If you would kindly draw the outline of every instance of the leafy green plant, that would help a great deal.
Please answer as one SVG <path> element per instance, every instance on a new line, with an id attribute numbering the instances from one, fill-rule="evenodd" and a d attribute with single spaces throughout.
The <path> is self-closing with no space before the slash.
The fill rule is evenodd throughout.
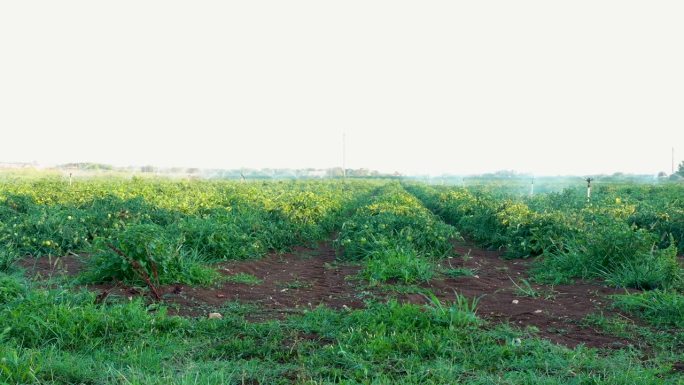
<path id="1" fill-rule="evenodd" d="M 365 267 L 361 275 L 373 284 L 394 280 L 406 284 L 429 281 L 434 274 L 432 264 L 425 258 L 417 255 L 415 251 L 399 247 L 395 248 L 375 251 L 370 255 Z"/>
<path id="2" fill-rule="evenodd" d="M 89 271 L 83 279 L 90 281 L 101 281 L 120 280 L 146 283 L 154 293 L 157 284 L 181 283 L 192 283 L 209 284 L 219 276 L 211 269 L 202 265 L 197 254 L 182 250 L 182 241 L 167 234 L 161 226 L 150 224 L 130 225 L 121 232 L 117 239 L 97 239 L 97 253 L 93 256 Z"/>
<path id="3" fill-rule="evenodd" d="M 387 248 L 400 247 L 407 249 L 411 248 L 418 254 L 437 258 L 449 255 L 453 249 L 450 240 L 458 236 L 453 227 L 446 224 L 427 210 L 417 199 L 409 194 L 399 184 L 389 184 L 381 189 L 371 202 L 357 209 L 351 219 L 343 223 L 336 244 L 342 251 L 342 255 L 345 259 L 354 260 L 363 260 L 374 252 Z"/>
<path id="4" fill-rule="evenodd" d="M 568 251 L 551 255 L 541 263 L 536 276 L 543 280 L 557 282 L 567 281 L 570 277 L 593 278 L 602 278 L 612 285 L 620 287 L 631 287 L 643 289 L 666 288 L 672 286 L 680 278 L 681 270 L 676 259 L 676 248 L 673 244 L 666 249 L 659 250 L 654 246 L 655 242 L 653 235 L 642 229 L 633 229 L 621 222 L 609 222 L 604 219 L 601 223 L 596 223 L 582 236 L 568 242 Z"/>
<path id="5" fill-rule="evenodd" d="M 0 273 L 9 271 L 12 267 L 15 262 L 20 258 L 18 253 L 10 244 L 5 246 L 0 246 Z"/>

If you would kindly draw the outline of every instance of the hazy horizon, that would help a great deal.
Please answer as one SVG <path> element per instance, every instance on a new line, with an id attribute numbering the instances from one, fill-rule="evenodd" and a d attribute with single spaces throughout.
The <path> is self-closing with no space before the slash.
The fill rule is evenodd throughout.
<path id="1" fill-rule="evenodd" d="M 136 2 L 96 3 L 84 1 L 44 2 L 5 2 L 0 5 L 0 131 L 0 162 L 36 162 L 42 164 L 93 162 L 122 166 L 144 165 L 231 169 L 242 168 L 326 168 L 342 166 L 342 134 L 346 133 L 346 167 L 412 174 L 473 174 L 509 170 L 538 175 L 569 175 L 626 173 L 649 174 L 671 171 L 671 148 L 676 147 L 675 164 L 684 160 L 684 52 L 679 48 L 684 31 L 684 3 L 673 1 L 653 3 L 618 1 L 453 3 L 365 2 L 324 3 L 315 1 L 226 3 Z"/>

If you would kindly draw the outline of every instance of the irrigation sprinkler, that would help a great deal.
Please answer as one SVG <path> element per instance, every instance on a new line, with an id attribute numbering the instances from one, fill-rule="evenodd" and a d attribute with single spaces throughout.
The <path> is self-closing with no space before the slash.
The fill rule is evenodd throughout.
<path id="1" fill-rule="evenodd" d="M 591 198 L 591 183 L 594 179 L 595 178 L 588 177 L 584 180 L 587 182 L 587 200 L 590 200 Z"/>
<path id="2" fill-rule="evenodd" d="M 534 194 L 534 178 L 531 179 L 530 190 L 530 196 L 533 196 Z"/>

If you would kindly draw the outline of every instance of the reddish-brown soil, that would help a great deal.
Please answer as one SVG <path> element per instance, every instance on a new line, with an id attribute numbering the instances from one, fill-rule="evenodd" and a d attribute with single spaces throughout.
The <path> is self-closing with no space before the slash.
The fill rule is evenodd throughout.
<path id="1" fill-rule="evenodd" d="M 532 326 L 538 328 L 540 335 L 554 342 L 572 347 L 581 344 L 593 347 L 617 347 L 625 345 L 629 342 L 605 334 L 585 324 L 582 320 L 590 314 L 600 312 L 610 314 L 608 295 L 625 292 L 606 287 L 598 283 L 581 281 L 571 285 L 554 286 L 532 285 L 539 296 L 531 297 L 518 293 L 514 282 L 522 287 L 530 264 L 528 260 L 508 260 L 501 258 L 502 252 L 484 250 L 468 244 L 459 244 L 454 247 L 457 253 L 469 258 L 454 257 L 444 261 L 446 267 L 472 269 L 476 275 L 456 278 L 438 278 L 421 286 L 434 292 L 441 300 L 451 301 L 457 292 L 470 298 L 479 298 L 477 314 L 493 322 L 510 322 L 521 327 Z M 172 313 L 187 316 L 207 316 L 209 312 L 218 311 L 228 302 L 236 301 L 258 305 L 260 311 L 252 318 L 261 319 L 299 312 L 322 304 L 334 308 L 362 308 L 366 297 L 397 296 L 400 300 L 413 303 L 425 303 L 428 299 L 420 294 L 396 294 L 391 291 L 367 291 L 365 285 L 355 278 L 360 267 L 337 262 L 330 242 L 322 242 L 315 248 L 296 248 L 290 253 L 269 255 L 258 260 L 228 262 L 217 265 L 217 269 L 227 277 L 240 273 L 250 274 L 262 281 L 257 285 L 229 282 L 223 282 L 215 287 L 208 288 L 172 285 L 159 288 L 164 302 L 169 305 Z M 50 277 L 61 274 L 75 275 L 83 268 L 83 258 L 68 256 L 57 259 L 26 259 L 21 262 L 31 276 Z M 102 284 L 88 287 L 100 294 L 99 299 L 103 300 L 110 295 L 129 297 L 143 295 L 145 290 L 117 284 Z"/>
<path id="2" fill-rule="evenodd" d="M 28 276 L 33 277 L 37 277 L 41 279 L 48 279 L 54 276 L 66 275 L 71 276 L 75 276 L 84 269 L 84 261 L 89 257 L 86 255 L 70 255 L 72 254 L 60 257 L 48 256 L 38 258 L 30 257 L 25 258 L 18 261 L 19 266 L 25 269 Z"/>
<path id="3" fill-rule="evenodd" d="M 214 287 L 195 287 L 181 284 L 161 286 L 157 288 L 163 300 L 170 308 L 171 313 L 187 316 L 206 316 L 210 312 L 218 311 L 228 302 L 236 301 L 258 305 L 261 310 L 277 316 L 289 313 L 294 313 L 321 305 L 336 309 L 349 308 L 363 308 L 363 298 L 370 294 L 357 288 L 360 286 L 356 276 L 361 267 L 338 262 L 331 241 L 319 243 L 316 248 L 295 247 L 291 252 L 282 254 L 272 253 L 261 259 L 253 260 L 224 262 L 214 266 L 227 280 Z M 62 276 L 75 276 L 83 271 L 88 256 L 69 255 L 61 257 L 24 258 L 18 264 L 25 269 L 28 277 L 41 280 Z M 97 293 L 102 300 L 110 296 L 129 297 L 144 295 L 147 290 L 143 287 L 133 287 L 120 283 L 105 283 L 86 286 Z M 236 283 L 227 279 L 241 273 L 253 276 L 260 280 L 259 284 Z"/>
<path id="4" fill-rule="evenodd" d="M 539 329 L 539 334 L 552 341 L 568 346 L 574 346 L 581 344 L 592 347 L 617 347 L 625 345 L 626 341 L 605 334 L 584 324 L 583 319 L 593 313 L 614 314 L 607 306 L 610 301 L 606 296 L 625 292 L 593 282 L 579 281 L 572 285 L 547 286 L 543 285 L 531 285 L 537 296 L 533 297 L 521 293 L 517 286 L 527 288 L 522 280 L 528 278 L 527 271 L 532 261 L 524 260 L 507 260 L 502 258 L 503 252 L 484 250 L 465 244 L 459 244 L 454 247 L 460 255 L 469 255 L 468 259 L 452 258 L 446 261 L 446 267 L 472 269 L 476 276 L 466 277 L 437 279 L 423 286 L 436 294 L 440 299 L 449 300 L 454 298 L 456 293 L 464 295 L 469 298 L 479 298 L 477 312 L 481 317 L 497 322 L 508 321 L 522 327 L 533 326 Z M 426 298 L 420 295 L 413 295 L 406 297 L 409 301 L 418 303 L 425 302 Z"/>
<path id="5" fill-rule="evenodd" d="M 336 309 L 347 308 L 360 308 L 364 306 L 362 292 L 355 288 L 359 285 L 353 279 L 360 267 L 337 263 L 334 250 L 329 242 L 322 242 L 316 249 L 297 248 L 290 253 L 269 255 L 259 260 L 224 263 L 218 266 L 220 272 L 228 277 L 241 273 L 251 275 L 261 280 L 260 284 L 252 285 L 243 283 L 225 282 L 215 288 L 188 287 L 179 284 L 171 288 L 164 288 L 164 301 L 176 305 L 179 313 L 187 315 L 203 315 L 211 309 L 217 309 L 227 302 L 234 301 L 257 304 L 261 309 L 280 314 L 323 305 Z"/>

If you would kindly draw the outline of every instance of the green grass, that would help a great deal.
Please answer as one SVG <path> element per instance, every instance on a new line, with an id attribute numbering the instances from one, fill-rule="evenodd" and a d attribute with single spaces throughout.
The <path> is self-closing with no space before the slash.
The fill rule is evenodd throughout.
<path id="1" fill-rule="evenodd" d="M 310 282 L 306 282 L 299 279 L 295 279 L 294 281 L 290 281 L 283 284 L 281 286 L 287 289 L 294 289 L 309 288 L 313 286 L 314 285 Z"/>
<path id="2" fill-rule="evenodd" d="M 516 295 L 520 296 L 525 297 L 537 298 L 541 296 L 540 292 L 532 287 L 528 280 L 522 278 L 519 283 L 515 282 L 511 277 L 510 279 L 514 286 Z"/>
<path id="3" fill-rule="evenodd" d="M 613 306 L 619 309 L 642 317 L 654 325 L 673 327 L 684 329 L 684 295 L 675 291 L 654 290 L 637 294 L 621 295 L 613 296 L 614 302 Z"/>
<path id="4" fill-rule="evenodd" d="M 228 282 L 244 284 L 254 286 L 262 284 L 264 281 L 255 276 L 251 274 L 245 273 L 238 273 L 226 277 L 225 280 Z"/>
<path id="5" fill-rule="evenodd" d="M 405 284 L 410 284 L 420 282 L 427 282 L 433 277 L 434 273 L 432 263 L 424 257 L 417 255 L 415 251 L 411 249 L 397 248 L 391 248 L 373 252 L 366 263 L 365 267 L 362 271 L 362 277 L 366 279 L 373 285 L 392 280 Z"/>
<path id="6" fill-rule="evenodd" d="M 22 279 L 20 278 L 2 273 L 0 273 L 0 305 L 3 305 L 13 301 L 19 300 L 23 297 L 27 290 L 24 283 Z"/>
<path id="7" fill-rule="evenodd" d="M 443 268 L 439 270 L 440 273 L 448 277 L 452 278 L 467 277 L 471 277 L 476 275 L 475 271 L 469 268 Z"/>
<path id="8" fill-rule="evenodd" d="M 621 338 L 626 343 L 632 345 L 629 349 L 642 352 L 644 356 L 642 360 L 652 367 L 659 367 L 673 375 L 673 382 L 679 384 L 684 379 L 682 375 L 674 375 L 673 364 L 684 362 L 684 330 L 679 330 L 660 325 L 653 327 L 621 315 L 609 316 L 602 314 L 591 314 L 584 319 L 583 324 L 601 331 L 606 334 Z M 679 378 L 680 382 L 676 382 L 674 378 Z"/>
<path id="9" fill-rule="evenodd" d="M 488 325 L 475 315 L 477 302 L 459 296 L 447 303 L 432 297 L 426 306 L 402 304 L 394 301 L 370 304 L 365 310 L 337 311 L 322 307 L 282 320 L 254 322 L 244 318 L 258 309 L 234 305 L 222 311 L 224 319 L 184 319 L 167 315 L 163 308 L 149 307 L 139 301 L 101 306 L 93 304 L 93 293 L 72 294 L 62 291 L 35 290 L 0 310 L 0 383 L 57 384 L 91 383 L 96 384 L 210 384 L 214 383 L 323 384 L 345 383 L 384 384 L 434 384 L 457 383 L 486 384 L 676 384 L 681 378 L 669 371 L 665 362 L 657 366 L 641 365 L 638 354 L 627 351 L 602 352 L 584 348 L 568 349 L 537 338 L 532 330 L 520 330 L 504 325 Z"/>
<path id="10" fill-rule="evenodd" d="M 416 284 L 388 283 L 384 283 L 386 284 L 372 286 L 368 287 L 371 289 L 380 290 L 385 295 L 390 298 L 394 298 L 398 295 L 415 294 L 419 294 L 425 297 L 429 297 L 432 293 L 430 289 L 422 287 Z"/>

